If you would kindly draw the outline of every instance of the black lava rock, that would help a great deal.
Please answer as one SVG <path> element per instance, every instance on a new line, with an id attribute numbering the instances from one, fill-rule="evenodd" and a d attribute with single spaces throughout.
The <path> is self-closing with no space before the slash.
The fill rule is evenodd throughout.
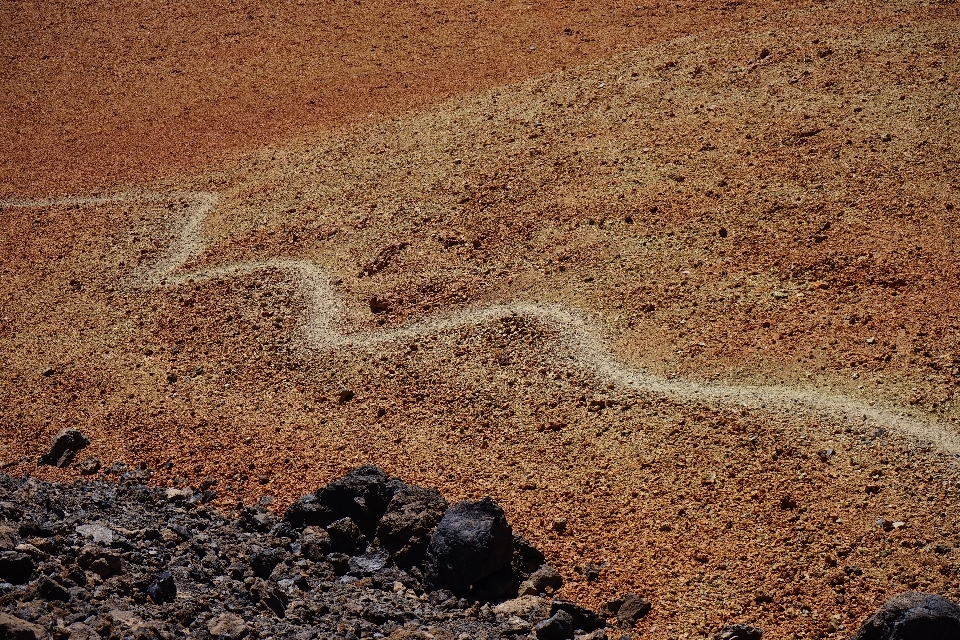
<path id="1" fill-rule="evenodd" d="M 257 579 L 251 587 L 251 595 L 254 600 L 279 617 L 284 617 L 288 604 L 288 600 L 286 596 L 274 583 L 261 579 Z"/>
<path id="2" fill-rule="evenodd" d="M 24 584 L 30 581 L 35 568 L 35 564 L 32 558 L 26 554 L 14 551 L 0 552 L 0 581 L 8 582 L 12 584 Z"/>
<path id="3" fill-rule="evenodd" d="M 878 612 L 868 618 L 855 636 L 855 640 L 954 640 L 960 637 L 960 606 L 953 602 L 939 595 L 914 592 L 906 592 L 891 597 Z"/>
<path id="4" fill-rule="evenodd" d="M 551 614 L 553 615 L 560 611 L 565 611 L 571 615 L 573 622 L 574 629 L 586 631 L 591 631 L 605 627 L 606 625 L 605 619 L 598 614 L 573 602 L 560 599 L 554 599 L 551 604 Z"/>
<path id="5" fill-rule="evenodd" d="M 265 548 L 255 547 L 250 556 L 250 565 L 254 575 L 260 578 L 268 578 L 271 574 L 276 566 L 281 560 L 280 554 L 275 550 L 271 548 Z"/>
<path id="6" fill-rule="evenodd" d="M 432 588 L 446 588 L 456 592 L 465 590 L 475 583 L 510 564 L 514 553 L 512 529 L 507 522 L 502 509 L 490 497 L 477 501 L 463 501 L 448 509 L 439 523 L 426 552 L 424 577 Z"/>
<path id="7" fill-rule="evenodd" d="M 393 482 L 382 470 L 373 466 L 363 466 L 352 471 L 343 477 L 330 483 L 313 494 L 302 497 L 289 508 L 285 516 L 285 521 L 296 527 L 315 526 L 326 527 L 336 521 L 349 517 L 360 529 L 365 537 L 372 539 L 376 532 L 377 526 L 391 499 L 397 483 Z"/>
<path id="8" fill-rule="evenodd" d="M 157 604 L 162 604 L 173 601 L 176 596 L 176 585 L 172 575 L 169 571 L 163 571 L 156 575 L 152 583 L 147 587 L 146 592 L 153 602 Z"/>
<path id="9" fill-rule="evenodd" d="M 715 640 L 761 640 L 763 632 L 758 628 L 742 624 L 731 624 L 724 627 L 714 636 Z"/>
<path id="10" fill-rule="evenodd" d="M 53 440 L 50 451 L 40 457 L 39 464 L 48 465 L 54 465 L 60 467 L 67 466 L 72 460 L 76 453 L 90 444 L 90 440 L 79 431 L 75 429 L 66 428 L 57 433 Z"/>
<path id="11" fill-rule="evenodd" d="M 37 592 L 40 597 L 46 600 L 69 601 L 71 597 L 70 593 L 61 585 L 47 576 L 43 576 L 38 582 L 37 587 Z"/>
<path id="12" fill-rule="evenodd" d="M 531 574 L 540 568 L 546 561 L 545 556 L 535 547 L 531 543 L 521 536 L 514 534 L 514 554 L 512 562 L 513 569 L 520 578 L 525 579 Z"/>
<path id="13" fill-rule="evenodd" d="M 549 618 L 536 624 L 534 628 L 534 632 L 537 640 L 571 640 L 574 636 L 574 625 L 572 616 L 566 611 L 560 610 L 555 613 Z"/>
<path id="14" fill-rule="evenodd" d="M 304 557 L 315 562 L 323 560 L 325 556 L 332 548 L 332 540 L 329 533 L 324 529 L 316 527 L 306 527 L 300 538 L 300 554 Z"/>
<path id="15" fill-rule="evenodd" d="M 348 555 L 358 555 L 363 553 L 367 546 L 367 542 L 366 538 L 361 530 L 351 518 L 347 517 L 331 523 L 327 528 L 327 533 L 329 534 L 331 542 L 331 549 L 335 552 L 342 553 Z"/>
<path id="16" fill-rule="evenodd" d="M 398 566 L 408 568 L 422 563 L 432 534 L 449 506 L 447 502 L 436 490 L 404 485 L 395 492 L 378 524 L 376 538 L 379 544 L 391 553 Z"/>
<path id="17" fill-rule="evenodd" d="M 264 533 L 268 532 L 276 525 L 276 517 L 265 509 L 258 507 L 246 507 L 240 511 L 239 522 L 242 528 L 246 531 Z"/>

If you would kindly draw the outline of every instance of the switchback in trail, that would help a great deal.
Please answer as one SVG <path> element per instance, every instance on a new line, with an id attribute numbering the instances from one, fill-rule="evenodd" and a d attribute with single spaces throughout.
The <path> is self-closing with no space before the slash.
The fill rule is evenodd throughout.
<path id="1" fill-rule="evenodd" d="M 825 418 L 832 417 L 834 421 L 868 421 L 894 428 L 949 453 L 960 454 L 960 438 L 949 427 L 898 407 L 885 407 L 840 394 L 776 385 L 709 384 L 690 380 L 666 379 L 626 366 L 605 346 L 601 329 L 577 310 L 554 304 L 515 302 L 437 313 L 417 321 L 371 331 L 350 331 L 342 317 L 342 303 L 330 285 L 330 278 L 323 268 L 308 260 L 285 258 L 245 261 L 192 269 L 185 266 L 202 253 L 206 245 L 203 233 L 204 222 L 217 205 L 220 196 L 214 192 L 129 192 L 89 197 L 76 196 L 31 200 L 9 200 L 0 202 L 0 207 L 43 207 L 69 205 L 93 206 L 112 203 L 179 201 L 186 204 L 186 214 L 174 230 L 174 238 L 159 260 L 131 276 L 125 284 L 136 287 L 176 287 L 186 283 L 234 277 L 267 270 L 283 271 L 299 286 L 307 308 L 298 330 L 303 347 L 313 350 L 347 346 L 363 350 L 390 342 L 403 341 L 516 316 L 532 319 L 556 330 L 563 348 L 574 357 L 574 362 L 584 370 L 638 392 L 667 396 L 679 402 L 711 402 Z"/>

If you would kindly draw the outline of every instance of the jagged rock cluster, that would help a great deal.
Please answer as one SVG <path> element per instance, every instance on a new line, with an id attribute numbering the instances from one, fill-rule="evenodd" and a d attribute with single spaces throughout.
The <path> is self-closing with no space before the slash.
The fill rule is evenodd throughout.
<path id="1" fill-rule="evenodd" d="M 103 481 L 60 485 L 0 475 L 0 640 L 127 640 L 168 640 L 188 636 L 206 640 L 342 638 L 471 640 L 505 638 L 552 640 L 609 638 L 608 622 L 626 632 L 652 608 L 649 602 L 631 593 L 610 602 L 601 614 L 552 596 L 563 581 L 538 550 L 513 532 L 500 507 L 489 498 L 449 505 L 436 490 L 407 485 L 373 467 L 362 467 L 295 502 L 281 520 L 264 505 L 241 507 L 230 517 L 205 505 L 210 489 L 148 488 L 144 470 L 125 472 L 117 483 Z M 935 640 L 960 637 L 960 607 L 934 594 L 900 594 L 868 620 L 856 640 Z M 729 625 L 714 636 L 724 640 L 760 640 L 762 631 L 742 625 Z"/>
<path id="2" fill-rule="evenodd" d="M 513 532 L 498 504 L 488 499 L 449 506 L 437 491 L 408 485 L 372 467 L 362 467 L 296 502 L 281 520 L 264 506 L 241 507 L 232 519 L 204 504 L 206 492 L 179 488 L 150 488 L 142 484 L 149 474 L 139 471 L 126 472 L 118 483 L 95 482 L 60 485 L 0 476 L 0 638 L 74 640 L 172 638 L 180 636 L 234 640 L 264 638 L 478 638 L 530 637 L 545 638 L 605 638 L 606 619 L 574 603 L 548 597 L 562 581 L 534 547 Z"/>

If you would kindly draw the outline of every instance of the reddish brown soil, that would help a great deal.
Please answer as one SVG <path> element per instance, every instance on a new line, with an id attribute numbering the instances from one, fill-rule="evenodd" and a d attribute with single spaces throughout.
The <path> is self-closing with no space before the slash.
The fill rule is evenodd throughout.
<path id="1" fill-rule="evenodd" d="M 0 66 L 0 196 L 84 191 L 171 175 L 172 171 L 206 169 L 228 157 L 324 127 L 397 114 L 434 103 L 452 95 L 488 88 L 707 28 L 750 18 L 771 10 L 763 1 L 701 2 L 697 0 L 509 3 L 500 5 L 459 0 L 420 2 L 252 2 L 238 3 L 148 0 L 131 3 L 58 1 L 38 3 L 13 3 L 0 12 L 0 40 L 5 44 Z M 777 11 L 796 1 L 775 3 Z"/>
<path id="2" fill-rule="evenodd" d="M 179 271 L 240 264 L 223 277 L 143 288 L 143 270 L 158 261 L 183 229 L 184 207 L 176 202 L 6 207 L 0 220 L 0 458 L 11 472 L 66 479 L 77 474 L 32 465 L 59 427 L 77 424 L 94 439 L 88 454 L 157 467 L 159 483 L 217 475 L 224 508 L 272 493 L 280 505 L 361 463 L 373 462 L 413 483 L 439 487 L 449 499 L 493 494 L 525 535 L 544 548 L 568 581 L 562 593 L 596 606 L 616 590 L 637 590 L 655 603 L 640 628 L 653 638 L 702 638 L 727 619 L 757 623 L 773 638 L 844 637 L 890 594 L 913 587 L 958 597 L 960 525 L 956 451 L 935 436 L 957 434 L 960 355 L 958 277 L 960 14 L 958 5 L 836 2 L 715 28 L 495 89 L 452 99 L 397 118 L 379 118 L 262 149 L 234 163 L 136 188 L 217 191 L 222 199 L 202 225 L 202 251 Z M 768 406 L 631 387 L 592 367 L 594 352 L 607 350 L 621 370 L 699 384 L 764 385 Z M 303 333 L 310 303 L 290 265 L 249 271 L 250 261 L 280 260 L 316 265 L 328 274 L 338 308 L 329 335 Z M 480 310 L 513 302 L 544 310 L 553 304 L 586 316 L 595 344 L 571 344 L 572 326 L 521 313 L 480 323 L 462 322 Z M 803 389 L 820 404 L 783 409 L 784 389 Z M 369 339 L 404 326 L 411 334 L 372 345 Z M 580 570 L 587 563 L 603 565 L 599 580 L 588 584 Z M 851 405 L 899 414 L 863 420 Z M 902 431 L 907 421 L 930 435 L 917 441 Z M 368 268 L 386 248 L 399 245 L 390 260 Z M 331 334 L 353 334 L 353 344 L 329 344 Z M 387 301 L 388 311 L 371 314 L 372 296 Z M 550 526 L 559 517 L 570 524 L 562 536 Z M 906 523 L 888 531 L 876 521 Z M 341 403 L 342 385 L 356 396 Z"/>

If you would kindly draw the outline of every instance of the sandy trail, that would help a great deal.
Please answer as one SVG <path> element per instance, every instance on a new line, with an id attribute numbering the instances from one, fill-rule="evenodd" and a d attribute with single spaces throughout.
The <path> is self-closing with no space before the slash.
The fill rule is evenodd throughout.
<path id="1" fill-rule="evenodd" d="M 331 287 L 329 274 L 314 262 L 298 259 L 253 260 L 187 270 L 184 266 L 202 253 L 206 245 L 203 233 L 204 222 L 221 200 L 217 192 L 128 192 L 92 197 L 74 196 L 31 200 L 19 199 L 0 201 L 0 207 L 35 208 L 70 205 L 92 206 L 120 202 L 179 202 L 186 205 L 186 213 L 171 243 L 160 259 L 141 271 L 132 273 L 124 284 L 140 288 L 173 287 L 191 282 L 234 277 L 265 270 L 278 270 L 287 273 L 302 292 L 307 310 L 297 330 L 302 346 L 312 351 L 345 346 L 365 350 L 386 343 L 409 340 L 517 316 L 531 319 L 558 332 L 561 346 L 581 369 L 627 389 L 664 396 L 680 402 L 714 402 L 732 406 L 819 417 L 824 425 L 857 420 L 889 427 L 952 454 L 960 454 L 960 437 L 944 424 L 928 420 L 904 408 L 863 401 L 840 394 L 775 385 L 710 384 L 696 381 L 661 378 L 626 366 L 605 346 L 601 329 L 580 312 L 559 305 L 522 302 L 468 308 L 432 316 L 392 328 L 382 328 L 372 332 L 349 332 L 342 321 L 343 305 Z"/>

